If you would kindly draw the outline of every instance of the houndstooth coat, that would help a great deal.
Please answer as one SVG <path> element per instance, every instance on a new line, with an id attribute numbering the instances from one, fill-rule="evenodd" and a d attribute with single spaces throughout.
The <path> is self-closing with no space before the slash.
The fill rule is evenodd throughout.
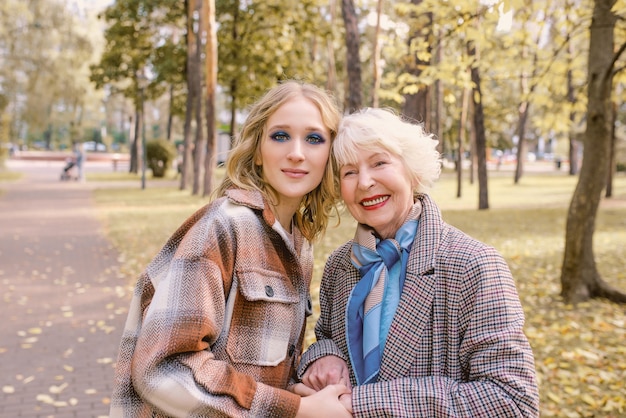
<path id="1" fill-rule="evenodd" d="M 399 305 L 389 331 L 382 358 L 378 382 L 353 388 L 352 404 L 355 417 L 516 417 L 537 417 L 539 398 L 532 350 L 523 331 L 524 315 L 513 279 L 506 263 L 496 250 L 473 239 L 443 221 L 438 207 L 427 195 L 419 197 L 423 207 L 416 236 L 409 258 L 405 282 Z M 317 341 L 304 353 L 298 372 L 300 378 L 307 366 L 320 357 L 331 354 L 341 357 L 349 363 L 346 342 L 346 306 L 351 291 L 360 278 L 350 259 L 352 241 L 333 251 L 326 264 L 320 288 L 321 315 L 315 327 Z M 351 371 L 352 385 L 357 383 Z"/>

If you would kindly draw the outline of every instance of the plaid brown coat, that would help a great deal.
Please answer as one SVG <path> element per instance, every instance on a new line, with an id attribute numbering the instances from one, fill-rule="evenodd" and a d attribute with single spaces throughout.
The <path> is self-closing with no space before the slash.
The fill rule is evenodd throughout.
<path id="1" fill-rule="evenodd" d="M 539 415 L 539 401 L 533 354 L 523 330 L 524 315 L 513 279 L 506 263 L 496 250 L 473 239 L 457 229 L 443 222 L 439 209 L 428 196 L 421 196 L 423 210 L 408 263 L 406 278 L 399 305 L 391 326 L 382 357 L 378 382 L 353 388 L 352 401 L 354 416 L 365 417 L 535 417 Z M 336 250 L 327 261 L 322 280 L 320 294 L 321 315 L 315 328 L 318 341 L 304 353 L 298 372 L 300 376 L 313 361 L 330 353 L 349 361 L 346 340 L 346 307 L 350 292 L 360 278 L 350 260 L 351 240 Z M 357 383 L 351 371 L 352 384 Z"/>
<path id="2" fill-rule="evenodd" d="M 111 417 L 291 417 L 295 416 L 300 403 L 299 396 L 285 390 L 293 376 L 302 348 L 305 318 L 310 311 L 309 287 L 312 273 L 312 248 L 295 227 L 292 245 L 259 193 L 232 189 L 227 196 L 205 206 L 184 222 L 141 275 L 135 289 L 121 343 L 111 408 Z"/>

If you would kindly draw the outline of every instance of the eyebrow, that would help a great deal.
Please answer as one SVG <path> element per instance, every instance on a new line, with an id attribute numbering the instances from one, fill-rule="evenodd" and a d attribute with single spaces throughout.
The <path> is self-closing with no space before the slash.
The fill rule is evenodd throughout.
<path id="1" fill-rule="evenodd" d="M 330 131 L 329 129 L 325 127 L 307 126 L 304 130 L 311 132 L 323 132 L 327 130 Z M 290 125 L 286 125 L 283 124 L 279 125 L 273 125 L 268 127 L 267 130 L 270 131 L 278 129 L 292 129 L 294 128 Z"/>

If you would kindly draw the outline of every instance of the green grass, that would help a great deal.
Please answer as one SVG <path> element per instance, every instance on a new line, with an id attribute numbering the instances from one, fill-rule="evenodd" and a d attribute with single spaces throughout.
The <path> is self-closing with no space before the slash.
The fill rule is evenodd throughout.
<path id="1" fill-rule="evenodd" d="M 139 181 L 141 178 L 141 173 L 130 173 L 124 170 L 119 171 L 103 172 L 88 172 L 86 175 L 86 179 L 91 182 L 123 181 Z M 168 170 L 163 178 L 153 178 L 151 170 L 146 170 L 146 179 L 153 181 L 162 181 L 173 180 L 177 178 L 177 174 L 176 170 Z"/>
<path id="2" fill-rule="evenodd" d="M 10 171 L 3 168 L 0 168 L 0 183 L 7 182 L 11 182 L 19 180 L 23 175 L 22 173 L 18 172 Z M 0 188 L 0 196 L 2 196 L 5 192 L 6 191 Z"/>
<path id="3" fill-rule="evenodd" d="M 0 169 L 0 182 L 11 181 L 15 181 L 20 179 L 23 175 L 22 173 L 3 169 Z"/>
<path id="4" fill-rule="evenodd" d="M 445 174 L 431 193 L 442 209 L 444 219 L 478 239 L 497 248 L 507 260 L 515 279 L 526 315 L 526 331 L 534 351 L 541 395 L 541 414 L 545 417 L 617 417 L 626 415 L 626 307 L 600 300 L 593 300 L 575 307 L 564 304 L 560 297 L 560 270 L 563 254 L 567 208 L 577 180 L 564 174 L 526 174 L 518 185 L 513 185 L 512 175 L 498 173 L 489 179 L 489 210 L 477 211 L 478 186 L 464 180 L 461 199 L 456 197 L 456 180 L 451 174 Z M 190 196 L 189 192 L 157 187 L 144 190 L 101 189 L 96 191 L 95 197 L 108 234 L 119 250 L 130 287 L 136 276 L 183 220 L 209 199 Z M 626 290 L 626 275 L 624 261 L 626 254 L 626 176 L 617 176 L 614 183 L 614 198 L 602 201 L 598 216 L 594 241 L 594 251 L 599 270 L 607 282 Z M 315 302 L 315 313 L 307 325 L 307 343 L 313 342 L 312 327 L 319 312 L 316 297 L 324 262 L 332 250 L 354 234 L 354 221 L 348 216 L 343 216 L 340 226 L 329 228 L 324 238 L 315 246 L 316 261 L 312 291 Z"/>

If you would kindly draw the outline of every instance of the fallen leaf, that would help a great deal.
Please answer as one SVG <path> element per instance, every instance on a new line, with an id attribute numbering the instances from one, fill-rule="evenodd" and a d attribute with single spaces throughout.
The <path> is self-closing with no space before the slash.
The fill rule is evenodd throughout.
<path id="1" fill-rule="evenodd" d="M 49 391 L 50 393 L 55 394 L 60 394 L 66 387 L 67 389 L 68 383 L 66 382 L 58 386 L 50 386 Z"/>

